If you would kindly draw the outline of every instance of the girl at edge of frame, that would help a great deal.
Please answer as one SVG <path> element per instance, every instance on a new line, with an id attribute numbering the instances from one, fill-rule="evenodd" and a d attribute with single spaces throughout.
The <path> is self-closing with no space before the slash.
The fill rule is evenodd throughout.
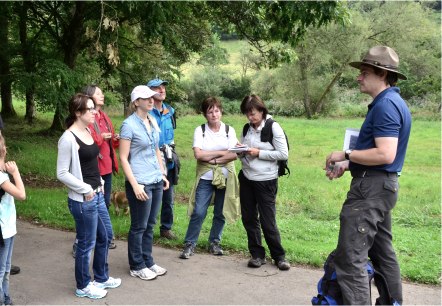
<path id="1" fill-rule="evenodd" d="M 0 132 L 0 186 L 1 190 L 0 211 L 0 218 L 1 222 L 0 233 L 0 305 L 12 305 L 12 301 L 10 297 L 9 286 L 9 280 L 11 265 L 11 261 L 15 236 L 17 234 L 16 221 L 16 216 L 15 203 L 14 199 L 22 201 L 26 200 L 26 194 L 25 189 L 18 167 L 14 161 L 5 161 L 7 151 L 3 135 Z M 9 174 L 13 177 L 14 183 L 10 181 Z"/>
<path id="2" fill-rule="evenodd" d="M 79 297 L 87 297 L 93 299 L 104 298 L 108 292 L 104 289 L 116 288 L 120 286 L 122 279 L 109 277 L 108 258 L 108 248 L 113 235 L 112 226 L 107 208 L 104 199 L 103 184 L 98 167 L 99 148 L 92 138 L 88 125 L 94 122 L 95 114 L 95 103 L 92 97 L 78 93 L 69 100 L 69 114 L 65 121 L 67 129 L 60 138 L 58 144 L 57 171 L 57 178 L 68 187 L 68 207 L 75 221 L 78 243 L 75 261 L 75 269 L 76 289 L 75 294 Z M 94 280 L 91 281 L 89 267 L 92 250 L 94 250 L 93 266 Z"/>

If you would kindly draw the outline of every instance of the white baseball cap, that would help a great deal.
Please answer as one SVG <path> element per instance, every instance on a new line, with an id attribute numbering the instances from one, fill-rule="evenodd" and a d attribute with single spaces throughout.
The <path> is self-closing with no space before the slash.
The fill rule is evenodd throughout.
<path id="1" fill-rule="evenodd" d="M 144 85 L 139 85 L 134 88 L 131 93 L 131 102 L 133 102 L 139 98 L 143 98 L 144 99 L 149 98 L 157 94 L 159 94 L 158 93 L 150 89 L 148 86 Z"/>

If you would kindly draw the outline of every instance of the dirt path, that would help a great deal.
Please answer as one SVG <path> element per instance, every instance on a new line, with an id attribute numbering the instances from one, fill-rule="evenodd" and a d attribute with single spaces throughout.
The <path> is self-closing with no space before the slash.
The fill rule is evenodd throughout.
<path id="1" fill-rule="evenodd" d="M 207 305 L 212 304 L 237 305 L 243 304 L 277 305 L 308 305 L 316 290 L 316 284 L 323 272 L 318 269 L 309 269 L 302 267 L 293 267 L 288 271 L 281 272 L 273 264 L 267 264 L 258 269 L 246 268 L 246 260 L 233 256 L 216 257 L 206 254 L 196 254 L 188 260 L 179 259 L 177 250 L 154 247 L 154 256 L 156 263 L 168 269 L 167 274 L 152 281 L 144 281 L 131 277 L 128 272 L 127 245 L 126 241 L 117 241 L 117 249 L 110 250 L 109 263 L 111 276 L 122 278 L 122 284 L 119 288 L 110 290 L 106 298 L 94 301 L 84 298 L 75 297 L 74 261 L 70 253 L 75 233 L 54 230 L 36 226 L 26 222 L 19 221 L 12 262 L 21 267 L 21 273 L 10 277 L 10 286 L 11 296 L 15 305 L 24 304 L 43 305 L 116 305 L 166 304 Z M 404 283 L 404 305 L 441 305 L 441 286 L 428 286 Z"/>

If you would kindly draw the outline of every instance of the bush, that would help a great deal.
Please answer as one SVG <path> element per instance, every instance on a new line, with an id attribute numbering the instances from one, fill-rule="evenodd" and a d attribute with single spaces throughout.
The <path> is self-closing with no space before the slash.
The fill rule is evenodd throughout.
<path id="1" fill-rule="evenodd" d="M 196 111 L 200 111 L 201 102 L 205 99 L 210 96 L 214 96 L 219 97 L 221 94 L 221 84 L 223 80 L 222 70 L 218 69 L 207 68 L 203 68 L 200 72 L 194 74 L 194 77 L 192 81 L 184 82 L 183 85 L 188 94 L 189 100 L 189 104 L 193 106 Z"/>
<path id="2" fill-rule="evenodd" d="M 224 76 L 224 81 L 221 87 L 221 95 L 226 98 L 230 100 L 242 100 L 245 96 L 250 94 L 251 88 L 251 79 L 247 77 L 244 77 L 232 79 Z"/>
<path id="3" fill-rule="evenodd" d="M 223 113 L 224 114 L 226 115 L 241 114 L 240 107 L 241 101 L 235 100 L 226 100 L 222 99 Z"/>

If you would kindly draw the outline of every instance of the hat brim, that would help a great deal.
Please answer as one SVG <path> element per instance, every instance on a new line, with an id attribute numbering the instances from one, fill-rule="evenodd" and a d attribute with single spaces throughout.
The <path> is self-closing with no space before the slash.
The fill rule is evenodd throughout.
<path id="1" fill-rule="evenodd" d="M 350 62 L 349 65 L 355 68 L 360 69 L 361 66 L 363 65 L 376 67 L 381 69 L 393 72 L 397 74 L 399 79 L 407 80 L 407 77 L 403 74 L 394 69 L 388 68 L 370 63 L 366 62 Z"/>
<path id="2" fill-rule="evenodd" d="M 152 94 L 140 95 L 139 95 L 131 101 L 132 103 L 136 101 L 137 99 L 142 98 L 140 99 L 145 99 L 153 97 L 157 95 L 158 95 L 160 94 L 156 92 Z"/>
<path id="3" fill-rule="evenodd" d="M 163 81 L 160 83 L 155 83 L 151 85 L 146 85 L 149 87 L 158 87 L 162 85 L 167 85 L 170 83 L 167 81 Z M 149 84 L 148 82 L 147 84 Z"/>

